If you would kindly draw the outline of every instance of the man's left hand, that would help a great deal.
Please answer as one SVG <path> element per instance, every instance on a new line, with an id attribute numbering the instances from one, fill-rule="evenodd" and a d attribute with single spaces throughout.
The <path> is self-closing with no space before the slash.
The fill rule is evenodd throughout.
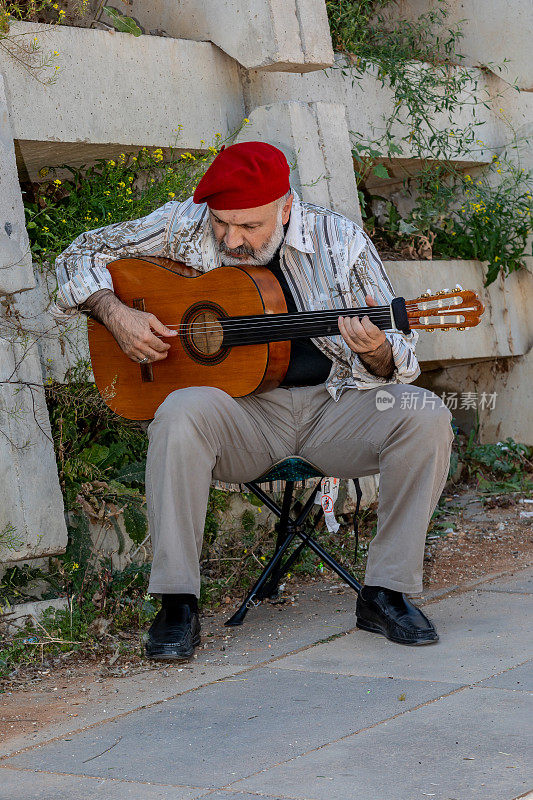
<path id="1" fill-rule="evenodd" d="M 357 317 L 339 317 L 338 322 L 341 335 L 352 351 L 358 354 L 359 358 L 370 372 L 380 377 L 391 378 L 394 373 L 395 366 L 390 343 L 382 330 L 372 323 L 366 314 L 361 320 Z M 366 295 L 365 300 L 368 307 L 375 307 L 379 305 L 370 295 Z"/>
<path id="2" fill-rule="evenodd" d="M 358 354 L 370 354 L 382 345 L 386 340 L 385 333 L 372 323 L 369 317 L 366 315 L 360 319 L 357 317 L 339 317 L 338 322 L 341 335 L 352 351 Z M 366 295 L 365 300 L 368 307 L 377 307 L 378 303 L 370 295 Z"/>

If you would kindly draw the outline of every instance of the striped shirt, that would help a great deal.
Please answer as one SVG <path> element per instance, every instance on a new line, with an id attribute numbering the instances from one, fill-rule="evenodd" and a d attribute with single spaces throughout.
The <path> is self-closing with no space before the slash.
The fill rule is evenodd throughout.
<path id="1" fill-rule="evenodd" d="M 280 265 L 288 283 L 299 311 L 342 309 L 365 306 L 365 294 L 371 294 L 380 305 L 388 305 L 395 295 L 377 251 L 369 238 L 358 224 L 339 213 L 301 200 L 296 191 L 292 188 L 293 200 L 288 227 L 280 251 Z M 169 202 L 142 218 L 110 225 L 81 234 L 56 260 L 58 291 L 52 312 L 57 320 L 78 312 L 77 307 L 99 289 L 114 289 L 107 264 L 124 256 L 163 256 L 182 262 L 204 273 L 221 265 L 218 246 L 211 226 L 207 203 L 197 204 L 190 197 L 182 202 Z M 391 345 L 395 366 L 392 378 L 381 378 L 370 373 L 340 335 L 319 337 L 312 340 L 333 363 L 325 386 L 335 400 L 345 388 L 369 389 L 392 383 L 410 383 L 421 373 L 414 350 L 418 336 L 415 331 L 407 335 L 392 330 L 385 333 Z"/>

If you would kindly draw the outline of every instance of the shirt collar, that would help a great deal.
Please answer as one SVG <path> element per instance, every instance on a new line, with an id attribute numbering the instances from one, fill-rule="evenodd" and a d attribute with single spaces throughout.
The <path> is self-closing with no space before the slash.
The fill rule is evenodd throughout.
<path id="1" fill-rule="evenodd" d="M 314 253 L 315 251 L 310 231 L 310 227 L 306 211 L 298 194 L 295 189 L 291 187 L 293 198 L 289 221 L 289 226 L 284 240 L 287 245 L 303 252 L 310 253 Z"/>

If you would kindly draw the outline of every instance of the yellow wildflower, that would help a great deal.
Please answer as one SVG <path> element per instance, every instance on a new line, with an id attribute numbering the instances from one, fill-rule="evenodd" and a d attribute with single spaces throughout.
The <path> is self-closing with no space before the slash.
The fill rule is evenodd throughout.
<path id="1" fill-rule="evenodd" d="M 59 57 L 59 51 L 53 51 L 53 56 L 57 57 L 58 55 Z"/>
<path id="2" fill-rule="evenodd" d="M 116 164 L 117 163 L 113 160 L 108 160 L 107 163 L 109 166 L 115 166 Z"/>
<path id="3" fill-rule="evenodd" d="M 57 179 L 55 179 L 54 182 L 55 185 L 57 186 L 61 185 L 61 180 Z"/>
<path id="4" fill-rule="evenodd" d="M 168 195 L 171 199 L 175 197 L 175 193 L 173 192 L 168 192 Z"/>

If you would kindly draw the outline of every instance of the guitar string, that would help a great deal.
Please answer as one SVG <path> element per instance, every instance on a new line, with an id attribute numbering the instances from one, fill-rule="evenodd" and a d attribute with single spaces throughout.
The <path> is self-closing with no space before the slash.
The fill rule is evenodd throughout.
<path id="1" fill-rule="evenodd" d="M 188 330 L 196 326 L 206 329 L 212 326 L 215 330 L 223 323 L 233 330 L 243 327 L 264 326 L 268 320 L 268 325 L 283 324 L 299 324 L 304 323 L 308 324 L 335 321 L 340 316 L 356 316 L 360 312 L 362 316 L 368 315 L 370 319 L 386 320 L 391 318 L 390 307 L 380 307 L 372 309 L 336 309 L 325 312 L 301 312 L 296 314 L 264 315 L 251 315 L 249 320 L 240 317 L 230 318 L 223 317 L 218 320 L 206 322 L 183 324 L 166 323 L 166 327 L 178 328 L 182 327 Z M 428 313 L 422 316 L 440 316 L 444 312 L 450 313 L 455 316 L 459 309 L 449 309 L 437 308 L 435 314 L 431 313 L 434 309 L 427 309 Z M 231 320 L 235 320 L 234 325 Z"/>
<path id="2" fill-rule="evenodd" d="M 197 329 L 202 332 L 216 331 L 225 326 L 228 333 L 265 328 L 273 329 L 288 326 L 296 328 L 300 328 L 317 324 L 332 324 L 340 317 L 345 315 L 335 313 L 331 315 L 313 319 L 294 319 L 290 321 L 279 319 L 270 319 L 269 315 L 265 315 L 255 322 L 241 322 L 227 325 L 231 318 L 222 318 L 218 321 L 185 324 L 181 323 L 177 325 L 164 323 L 166 327 L 176 329 L 178 333 L 193 331 Z M 477 309 L 462 309 L 454 310 L 435 309 L 419 315 L 423 318 L 464 316 L 463 311 L 473 311 Z M 370 317 L 370 321 L 384 322 L 391 321 L 390 312 L 384 312 L 379 314 L 375 314 Z"/>
<path id="3" fill-rule="evenodd" d="M 384 315 L 385 319 L 390 318 L 390 309 L 387 305 L 382 307 L 339 309 L 335 309 L 322 312 L 299 312 L 295 314 L 259 315 L 249 315 L 249 322 L 245 316 L 225 317 L 210 322 L 192 323 L 184 325 L 189 328 L 195 325 L 203 327 L 211 325 L 217 328 L 220 322 L 230 323 L 234 321 L 243 325 L 259 324 L 263 325 L 268 318 L 271 323 L 281 322 L 284 324 L 303 321 L 310 322 L 316 321 L 320 322 L 334 320 L 341 316 L 348 316 L 367 315 L 371 318 L 380 318 Z M 427 309 L 417 309 L 417 306 L 406 306 L 407 311 L 413 313 L 414 309 L 420 312 L 420 316 L 441 316 L 445 314 L 454 316 L 465 311 L 475 311 L 475 308 L 451 307 L 438 307 Z M 180 327 L 183 323 L 176 324 L 168 322 L 167 327 Z"/>

